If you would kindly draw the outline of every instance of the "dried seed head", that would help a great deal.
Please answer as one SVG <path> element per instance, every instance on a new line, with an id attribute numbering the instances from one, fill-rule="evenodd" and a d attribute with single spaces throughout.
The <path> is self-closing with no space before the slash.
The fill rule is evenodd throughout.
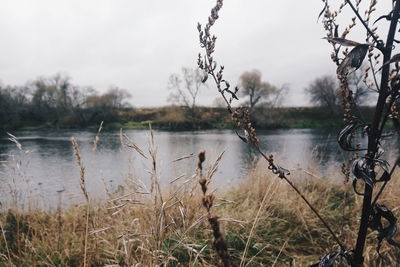
<path id="1" fill-rule="evenodd" d="M 398 108 L 396 102 L 394 102 L 391 107 L 389 117 L 392 119 L 397 119 L 399 117 L 399 113 Z"/>
<path id="2" fill-rule="evenodd" d="M 199 181 L 199 183 L 201 186 L 201 188 L 204 195 L 206 193 L 208 188 L 207 187 L 207 180 L 204 178 L 200 178 Z"/>
<path id="3" fill-rule="evenodd" d="M 341 167 L 341 170 L 345 177 L 344 182 L 344 183 L 348 183 L 350 179 L 350 176 L 351 172 L 349 167 L 345 165 L 347 164 L 343 163 Z"/>
<path id="4" fill-rule="evenodd" d="M 225 267 L 232 266 L 231 262 L 230 261 L 230 255 L 226 241 L 221 232 L 220 229 L 218 218 L 218 217 L 213 216 L 215 217 L 209 217 L 208 220 L 213 230 L 214 239 L 214 243 L 213 244 L 214 248 L 217 252 L 220 257 L 221 261 L 221 266 Z"/>
<path id="5" fill-rule="evenodd" d="M 205 161 L 205 151 L 201 151 L 203 152 L 200 152 L 198 156 L 199 156 L 199 162 L 202 163 Z"/>
<path id="6" fill-rule="evenodd" d="M 209 213 L 213 205 L 214 197 L 215 199 L 214 195 L 210 194 L 212 195 L 205 195 L 203 198 L 203 205 L 207 210 Z"/>

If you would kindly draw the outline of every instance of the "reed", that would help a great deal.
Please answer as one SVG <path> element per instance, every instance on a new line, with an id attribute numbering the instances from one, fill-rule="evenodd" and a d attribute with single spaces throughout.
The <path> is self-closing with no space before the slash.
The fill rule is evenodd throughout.
<path id="1" fill-rule="evenodd" d="M 76 159 L 78 165 L 80 169 L 80 187 L 84 196 L 86 201 L 85 221 L 85 225 L 84 246 L 84 250 L 83 254 L 84 256 L 83 262 L 83 266 L 86 267 L 87 265 L 87 256 L 88 242 L 89 224 L 90 202 L 88 191 L 87 192 L 85 181 L 85 168 L 83 165 L 79 148 L 77 141 L 74 137 L 71 140 L 72 146 Z"/>
<path id="2" fill-rule="evenodd" d="M 93 142 L 93 153 L 96 153 L 97 149 L 97 145 L 100 139 L 100 137 L 99 136 L 101 131 L 103 127 L 104 121 L 101 121 L 101 122 L 98 129 L 97 134 L 94 141 Z"/>

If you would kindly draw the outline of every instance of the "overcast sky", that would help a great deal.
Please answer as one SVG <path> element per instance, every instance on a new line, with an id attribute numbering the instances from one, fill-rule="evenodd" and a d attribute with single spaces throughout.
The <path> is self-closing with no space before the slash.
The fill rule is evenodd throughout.
<path id="1" fill-rule="evenodd" d="M 114 85 L 127 89 L 132 93 L 131 103 L 136 107 L 166 105 L 168 96 L 167 83 L 170 74 L 180 72 L 181 66 L 196 67 L 197 55 L 201 50 L 198 44 L 197 22 L 205 23 L 215 0 L 27 0 L 0 0 L 0 80 L 5 84 L 21 85 L 40 76 L 48 76 L 61 72 L 70 75 L 74 84 L 85 86 L 91 85 L 101 92 Z M 225 77 L 232 84 L 236 84 L 241 73 L 254 69 L 261 71 L 264 80 L 276 85 L 290 84 L 290 93 L 284 104 L 299 106 L 308 104 L 307 98 L 304 94 L 304 89 L 310 81 L 321 75 L 335 73 L 335 67 L 330 60 L 331 46 L 323 39 L 324 35 L 321 25 L 316 22 L 323 5 L 321 0 L 226 0 L 215 28 L 215 32 L 218 37 L 215 59 L 225 66 Z M 213 86 L 201 93 L 200 104 L 211 104 L 217 95 Z"/>

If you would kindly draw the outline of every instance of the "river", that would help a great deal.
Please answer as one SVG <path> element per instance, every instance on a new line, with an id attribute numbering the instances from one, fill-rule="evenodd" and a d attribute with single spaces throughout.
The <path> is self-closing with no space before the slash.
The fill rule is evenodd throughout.
<path id="1" fill-rule="evenodd" d="M 151 161 L 143 157 L 133 149 L 122 145 L 119 131 L 100 132 L 96 151 L 92 150 L 97 131 L 89 131 L 49 130 L 45 131 L 13 132 L 21 145 L 21 150 L 6 137 L 0 138 L 0 162 L 1 202 L 4 206 L 17 199 L 25 205 L 34 203 L 45 208 L 52 207 L 57 199 L 57 191 L 62 191 L 68 202 L 77 204 L 82 198 L 79 182 L 80 173 L 71 144 L 71 138 L 75 137 L 78 141 L 82 162 L 85 167 L 86 184 L 89 192 L 97 197 L 104 197 L 107 188 L 109 192 L 120 190 L 127 180 L 133 177 L 143 180 L 144 184 L 149 184 L 149 171 L 152 167 Z M 157 173 L 162 186 L 167 186 L 170 182 L 179 177 L 188 177 L 195 172 L 197 161 L 196 155 L 202 150 L 206 151 L 206 165 L 212 164 L 219 155 L 225 151 L 213 180 L 216 186 L 234 185 L 243 178 L 257 159 L 257 155 L 249 145 L 241 141 L 233 130 L 212 130 L 210 131 L 182 132 L 154 131 L 154 140 L 157 153 Z M 298 129 L 294 130 L 275 130 L 258 132 L 261 148 L 268 154 L 272 153 L 278 163 L 288 169 L 310 169 L 323 175 L 330 169 L 339 167 L 345 160 L 347 154 L 340 150 L 336 141 L 336 132 L 323 130 Z M 123 132 L 149 157 L 148 152 L 150 136 L 149 131 L 141 130 L 127 130 Z M 174 162 L 178 158 L 192 154 L 192 157 Z"/>

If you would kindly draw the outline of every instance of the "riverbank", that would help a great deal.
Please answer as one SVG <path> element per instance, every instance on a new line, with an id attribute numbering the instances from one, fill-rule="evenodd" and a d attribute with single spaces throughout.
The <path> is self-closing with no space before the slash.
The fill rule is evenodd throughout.
<path id="1" fill-rule="evenodd" d="M 78 115 L 74 116 L 69 115 L 64 117 L 61 114 L 58 119 L 50 121 L 39 121 L 26 119 L 22 119 L 18 122 L 2 125 L 2 132 L 16 130 L 65 129 L 97 129 L 100 122 L 104 121 L 104 129 L 147 129 L 150 122 L 153 128 L 163 130 L 179 131 L 186 130 L 223 129 L 232 129 L 234 127 L 229 114 L 225 108 L 197 107 L 193 112 L 183 107 L 171 106 L 166 107 L 154 108 L 122 109 L 105 112 L 101 112 L 90 110 L 81 110 Z M 317 128 L 321 129 L 326 128 L 339 128 L 342 124 L 342 117 L 341 112 L 332 112 L 324 108 L 316 107 L 283 107 L 279 108 L 257 108 L 252 111 L 252 119 L 257 129 L 278 129 L 282 128 L 286 129 Z M 369 107 L 361 107 L 363 113 L 367 117 L 372 117 L 373 108 Z"/>
<path id="2" fill-rule="evenodd" d="M 88 266 L 129 266 L 137 264 L 150 267 L 161 263 L 165 266 L 218 266 L 218 257 L 213 249 L 213 235 L 204 209 L 201 204 L 202 195 L 196 176 L 180 186 L 172 184 L 169 188 L 162 188 L 159 195 L 155 187 L 153 193 L 143 194 L 137 184 L 133 183 L 127 185 L 124 192 L 108 192 L 108 201 L 92 201 L 67 209 L 60 208 L 52 213 L 33 209 L 23 211 L 13 208 L 1 214 L 0 219 L 3 234 L 0 240 L 0 265 L 9 266 L 82 266 L 85 260 Z M 320 257 L 339 248 L 328 231 L 304 203 L 284 181 L 266 171 L 266 165 L 261 161 L 240 185 L 231 189 L 215 188 L 210 184 L 210 192 L 215 196 L 212 215 L 220 218 L 220 225 L 226 238 L 233 262 L 237 264 L 243 259 L 250 266 L 305 266 L 317 262 Z M 343 184 L 343 177 L 337 172 L 328 179 L 318 178 L 318 174 L 294 170 L 289 178 L 296 182 L 299 188 L 327 221 L 343 243 L 349 247 L 353 246 L 357 230 L 361 199 L 354 194 L 350 184 Z M 399 174 L 397 171 L 382 198 L 382 204 L 386 204 L 391 208 L 400 206 L 399 181 Z M 376 243 L 375 233 L 368 236 L 366 266 L 384 264 L 375 251 Z M 391 247 L 384 241 L 381 250 L 384 257 L 394 265 L 399 261 L 398 249 Z M 209 167 L 215 163 L 206 160 Z"/>

